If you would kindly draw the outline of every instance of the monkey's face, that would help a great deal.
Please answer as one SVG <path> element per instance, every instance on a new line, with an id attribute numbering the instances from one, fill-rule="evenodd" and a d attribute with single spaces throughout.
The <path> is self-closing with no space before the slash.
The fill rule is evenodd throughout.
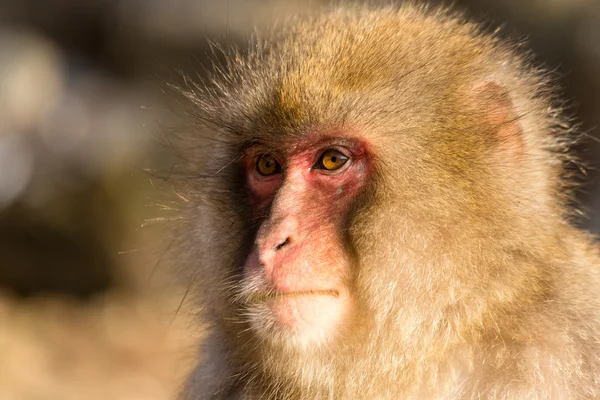
<path id="1" fill-rule="evenodd" d="M 281 340 L 299 345 L 324 343 L 334 337 L 343 321 L 348 321 L 352 312 L 351 262 L 344 247 L 343 231 L 349 211 L 357 196 L 364 188 L 372 169 L 371 157 L 366 144 L 360 140 L 339 136 L 306 138 L 286 152 L 257 145 L 247 149 L 243 162 L 247 191 L 253 218 L 259 225 L 252 250 L 244 265 L 241 298 L 252 329 L 261 338 L 269 340 Z"/>

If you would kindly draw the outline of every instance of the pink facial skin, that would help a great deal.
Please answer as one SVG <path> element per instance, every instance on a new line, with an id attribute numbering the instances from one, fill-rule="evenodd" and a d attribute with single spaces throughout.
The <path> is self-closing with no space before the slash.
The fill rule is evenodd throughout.
<path id="1" fill-rule="evenodd" d="M 328 137 L 307 140 L 294 147 L 292 152 L 280 153 L 275 149 L 251 148 L 244 159 L 248 192 L 254 216 L 268 215 L 267 219 L 263 221 L 257 234 L 254 248 L 245 265 L 246 280 L 253 280 L 257 298 L 262 297 L 276 326 L 285 331 L 299 333 L 303 331 L 322 331 L 336 325 L 340 318 L 349 311 L 349 295 L 346 282 L 350 271 L 350 265 L 343 247 L 341 231 L 350 206 L 369 178 L 372 168 L 371 158 L 366 144 L 359 140 L 342 137 Z M 317 168 L 323 153 L 332 148 L 349 158 L 341 168 L 331 171 Z M 277 160 L 281 167 L 279 173 L 263 177 L 257 170 L 257 160 L 266 152 Z"/>

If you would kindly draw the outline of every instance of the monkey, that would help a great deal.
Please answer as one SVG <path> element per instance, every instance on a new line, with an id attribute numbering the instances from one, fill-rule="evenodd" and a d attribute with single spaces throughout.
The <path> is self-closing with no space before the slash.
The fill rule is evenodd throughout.
<path id="1" fill-rule="evenodd" d="M 599 253 L 595 237 L 575 226 L 571 204 L 576 180 L 567 165 L 577 162 L 571 151 L 578 130 L 564 111 L 551 74 L 537 66 L 519 44 L 489 32 L 450 9 L 405 4 L 390 6 L 352 5 L 290 18 L 284 25 L 253 36 L 247 50 L 222 48 L 223 60 L 202 83 L 187 80 L 176 89 L 185 97 L 189 129 L 179 137 L 180 164 L 172 172 L 182 204 L 170 253 L 185 275 L 205 330 L 196 365 L 182 391 L 181 399 L 565 399 L 600 398 L 600 352 L 598 282 Z"/>

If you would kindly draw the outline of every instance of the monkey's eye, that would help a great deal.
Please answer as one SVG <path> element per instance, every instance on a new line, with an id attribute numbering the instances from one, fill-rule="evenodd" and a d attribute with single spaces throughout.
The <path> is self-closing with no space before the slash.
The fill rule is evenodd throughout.
<path id="1" fill-rule="evenodd" d="M 349 158 L 340 152 L 334 149 L 329 149 L 324 152 L 314 168 L 330 171 L 338 170 L 340 168 L 345 165 Z"/>
<path id="2" fill-rule="evenodd" d="M 274 157 L 269 154 L 264 154 L 257 159 L 256 169 L 260 175 L 265 176 L 270 176 L 281 172 L 281 167 Z"/>

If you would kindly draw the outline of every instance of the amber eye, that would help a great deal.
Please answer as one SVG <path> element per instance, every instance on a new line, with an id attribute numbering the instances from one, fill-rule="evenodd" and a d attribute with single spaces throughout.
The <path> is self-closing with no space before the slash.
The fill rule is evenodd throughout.
<path id="1" fill-rule="evenodd" d="M 274 157 L 269 154 L 264 154 L 257 160 L 256 169 L 260 175 L 265 176 L 270 176 L 280 172 L 281 171 L 281 167 Z"/>
<path id="2" fill-rule="evenodd" d="M 338 169 L 345 165 L 349 158 L 340 152 L 333 149 L 331 149 L 324 152 L 317 164 L 317 168 L 322 169 L 329 171 L 333 171 Z"/>

